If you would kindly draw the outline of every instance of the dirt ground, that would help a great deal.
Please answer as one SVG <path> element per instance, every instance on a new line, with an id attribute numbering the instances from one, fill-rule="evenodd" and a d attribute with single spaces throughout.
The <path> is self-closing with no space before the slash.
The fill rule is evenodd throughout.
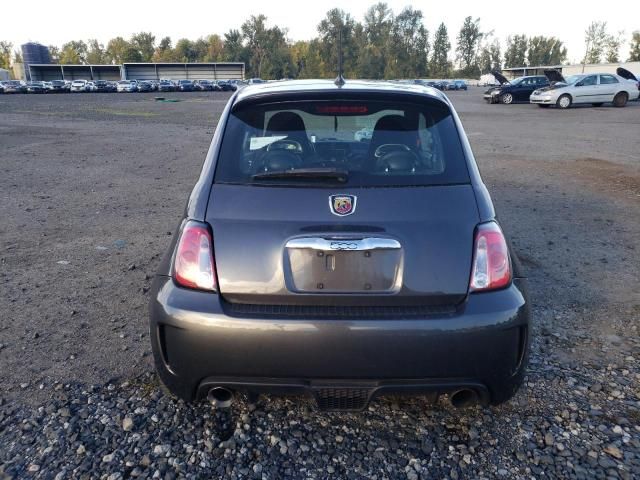
<path id="1" fill-rule="evenodd" d="M 0 95 L 0 361 L 0 395 L 9 401 L 28 404 L 46 399 L 56 382 L 100 383 L 133 379 L 152 369 L 147 326 L 148 287 L 199 172 L 216 123 L 229 95 L 221 93 L 167 94 L 182 101 L 174 103 L 155 102 L 152 94 Z M 634 102 L 622 109 L 610 107 L 542 110 L 531 105 L 486 105 L 478 88 L 467 92 L 451 92 L 451 97 L 459 113 L 501 220 L 528 271 L 537 326 L 536 355 L 552 356 L 567 365 L 620 360 L 638 350 L 638 318 L 640 314 L 640 102 Z M 546 349 L 544 340 L 548 334 L 565 341 Z M 606 342 L 614 334 L 620 341 Z"/>

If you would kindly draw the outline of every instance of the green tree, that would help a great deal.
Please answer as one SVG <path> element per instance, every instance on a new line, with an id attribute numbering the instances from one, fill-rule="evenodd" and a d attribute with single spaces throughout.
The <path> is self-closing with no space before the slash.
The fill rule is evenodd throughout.
<path id="1" fill-rule="evenodd" d="M 565 61 L 567 56 L 567 50 L 561 41 L 554 37 L 535 36 L 528 39 L 527 62 L 531 66 L 558 65 Z"/>
<path id="2" fill-rule="evenodd" d="M 242 33 L 236 29 L 232 29 L 224 35 L 224 41 L 225 59 L 226 61 L 237 62 L 245 61 L 247 54 L 243 41 Z"/>
<path id="3" fill-rule="evenodd" d="M 245 21 L 241 27 L 241 31 L 245 42 L 249 51 L 250 57 L 248 68 L 251 76 L 261 77 L 263 74 L 263 64 L 268 53 L 269 34 L 266 27 L 267 16 L 261 14 L 257 16 L 252 15 L 249 20 Z"/>
<path id="4" fill-rule="evenodd" d="M 605 53 L 608 39 L 608 35 L 606 31 L 607 22 L 603 21 L 594 21 L 589 25 L 585 31 L 585 43 L 586 47 L 585 55 L 583 59 L 583 63 L 591 63 L 595 64 L 601 62 Z"/>
<path id="5" fill-rule="evenodd" d="M 106 56 L 108 63 L 119 64 L 123 63 L 125 60 L 125 54 L 131 46 L 124 38 L 120 37 L 115 37 L 108 42 L 106 49 Z"/>
<path id="6" fill-rule="evenodd" d="M 11 58 L 13 43 L 6 41 L 0 41 L 0 68 L 6 69 L 10 69 L 11 62 Z"/>
<path id="7" fill-rule="evenodd" d="M 433 43 L 433 52 L 431 57 L 430 70 L 432 76 L 440 78 L 444 78 L 448 77 L 451 71 L 451 64 L 448 57 L 451 46 L 448 35 L 447 29 L 445 24 L 441 23 L 436 31 Z"/>
<path id="8" fill-rule="evenodd" d="M 292 70 L 291 75 L 296 78 L 323 78 L 325 69 L 320 53 L 319 41 L 315 39 L 310 41 L 299 41 L 290 46 Z"/>
<path id="9" fill-rule="evenodd" d="M 632 37 L 628 60 L 629 62 L 640 61 L 640 31 L 635 31 L 637 32 L 633 32 Z"/>
<path id="10" fill-rule="evenodd" d="M 507 37 L 507 42 L 504 60 L 504 66 L 507 68 L 519 67 L 526 66 L 526 58 L 528 43 L 526 35 L 515 35 Z"/>
<path id="11" fill-rule="evenodd" d="M 175 47 L 175 52 L 177 61 L 184 62 L 195 62 L 198 56 L 198 52 L 195 45 L 191 40 L 184 38 L 178 40 Z"/>
<path id="12" fill-rule="evenodd" d="M 389 38 L 394 19 L 393 13 L 386 3 L 379 2 L 368 9 L 365 15 L 361 35 L 358 42 L 358 49 L 360 52 L 357 69 L 359 77 L 374 79 L 383 78 L 387 61 L 389 46 Z"/>
<path id="13" fill-rule="evenodd" d="M 477 59 L 478 51 L 480 43 L 483 37 L 483 34 L 480 29 L 480 18 L 473 20 L 471 16 L 467 16 L 457 37 L 457 45 L 456 49 L 458 62 L 459 62 L 461 75 L 468 77 L 476 77 L 480 75 Z"/>
<path id="14" fill-rule="evenodd" d="M 607 36 L 605 43 L 605 58 L 606 62 L 611 63 L 616 63 L 620 61 L 620 49 L 624 40 L 624 32 L 620 31 L 617 35 L 613 34 Z"/>
<path id="15" fill-rule="evenodd" d="M 60 63 L 60 48 L 54 45 L 49 45 L 48 47 L 51 61 L 54 65 Z"/>
<path id="16" fill-rule="evenodd" d="M 428 63 L 429 47 L 428 32 L 423 23 L 423 13 L 419 10 L 415 10 L 411 7 L 406 7 L 393 21 L 390 34 L 389 45 L 389 54 L 387 58 L 387 66 L 385 73 L 385 78 L 417 78 L 426 76 L 428 69 Z"/>
<path id="17" fill-rule="evenodd" d="M 87 44 L 83 41 L 71 41 L 62 45 L 60 55 L 60 63 L 65 64 L 87 64 L 87 57 L 88 49 Z"/>
<path id="18" fill-rule="evenodd" d="M 206 39 L 206 53 L 203 61 L 212 62 L 218 62 L 224 60 L 224 44 L 220 36 L 216 34 L 212 34 L 214 35 L 209 35 Z"/>
<path id="19" fill-rule="evenodd" d="M 105 64 L 109 63 L 107 55 L 103 45 L 99 43 L 96 39 L 89 39 L 87 43 L 87 47 L 86 62 L 89 64 Z"/>
<path id="20" fill-rule="evenodd" d="M 139 52 L 139 56 L 143 62 L 151 62 L 155 49 L 155 37 L 152 33 L 148 32 L 140 32 L 133 35 L 129 43 Z"/>
<path id="21" fill-rule="evenodd" d="M 177 55 L 172 46 L 171 38 L 167 36 L 162 38 L 159 43 L 154 52 L 152 59 L 155 62 L 173 62 L 178 61 Z"/>
<path id="22" fill-rule="evenodd" d="M 498 39 L 494 39 L 491 43 L 488 43 L 482 47 L 479 55 L 478 62 L 481 75 L 495 70 L 500 71 L 502 67 L 501 47 Z"/>
<path id="23" fill-rule="evenodd" d="M 349 14 L 340 9 L 335 8 L 328 11 L 325 17 L 318 25 L 319 40 L 320 54 L 324 68 L 323 76 L 333 76 L 338 74 L 338 44 L 341 31 L 342 37 L 343 69 L 345 76 L 353 78 L 357 76 L 358 72 L 357 66 L 359 53 L 355 39 L 355 21 Z"/>

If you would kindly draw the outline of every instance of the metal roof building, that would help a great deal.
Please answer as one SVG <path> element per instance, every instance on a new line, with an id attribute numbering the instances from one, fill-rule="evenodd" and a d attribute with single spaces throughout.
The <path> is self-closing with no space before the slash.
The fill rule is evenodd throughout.
<path id="1" fill-rule="evenodd" d="M 544 75 L 544 70 L 553 69 L 560 71 L 565 77 L 572 75 L 584 73 L 616 73 L 617 67 L 622 67 L 636 74 L 640 74 L 640 62 L 622 62 L 618 63 L 590 64 L 555 65 L 549 66 L 530 66 L 524 67 L 506 68 L 502 70 L 503 74 L 508 78 L 513 79 L 521 76 L 538 75 Z"/>
<path id="2" fill-rule="evenodd" d="M 33 81 L 70 80 L 80 79 L 91 80 L 109 80 L 116 81 L 122 78 L 121 70 L 121 65 L 70 65 L 48 64 L 29 65 L 30 76 Z"/>
<path id="3" fill-rule="evenodd" d="M 126 63 L 122 65 L 71 65 L 49 64 L 32 64 L 28 66 L 30 78 L 35 81 L 68 80 L 80 79 L 91 80 L 108 80 L 115 81 L 124 79 L 151 80 L 169 79 L 173 80 L 188 79 L 194 80 L 199 79 L 221 80 L 244 79 L 245 64 L 240 62 L 225 62 L 223 63 Z"/>
<path id="4" fill-rule="evenodd" d="M 245 64 L 240 62 L 226 62 L 224 63 L 126 63 L 122 65 L 124 79 L 152 80 L 169 79 L 173 80 L 186 79 L 194 80 L 199 79 L 221 80 L 244 79 L 244 72 Z"/>

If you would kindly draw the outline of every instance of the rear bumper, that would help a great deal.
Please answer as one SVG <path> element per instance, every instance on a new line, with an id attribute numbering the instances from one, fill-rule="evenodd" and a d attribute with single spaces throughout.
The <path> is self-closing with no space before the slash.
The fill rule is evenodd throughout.
<path id="1" fill-rule="evenodd" d="M 214 386 L 225 386 L 231 389 L 256 392 L 317 394 L 328 389 L 362 389 L 370 398 L 385 393 L 443 393 L 465 388 L 473 389 L 486 404 L 509 395 L 504 390 L 513 388 L 514 379 L 520 378 L 526 365 L 529 340 L 529 308 L 526 299 L 526 280 L 518 279 L 506 290 L 470 295 L 465 304 L 454 313 L 407 319 L 343 319 L 273 318 L 241 318 L 227 315 L 217 295 L 178 288 L 169 277 L 158 276 L 154 281 L 150 306 L 150 334 L 156 366 L 161 379 L 171 392 L 188 401 L 204 398 L 208 389 Z"/>

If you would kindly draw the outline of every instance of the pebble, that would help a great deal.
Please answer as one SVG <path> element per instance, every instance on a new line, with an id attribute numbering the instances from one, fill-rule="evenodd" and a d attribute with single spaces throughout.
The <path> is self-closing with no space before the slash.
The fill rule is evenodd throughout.
<path id="1" fill-rule="evenodd" d="M 131 417 L 127 416 L 123 419 L 122 423 L 122 427 L 124 431 L 128 431 L 127 432 L 132 430 L 134 423 Z"/>

